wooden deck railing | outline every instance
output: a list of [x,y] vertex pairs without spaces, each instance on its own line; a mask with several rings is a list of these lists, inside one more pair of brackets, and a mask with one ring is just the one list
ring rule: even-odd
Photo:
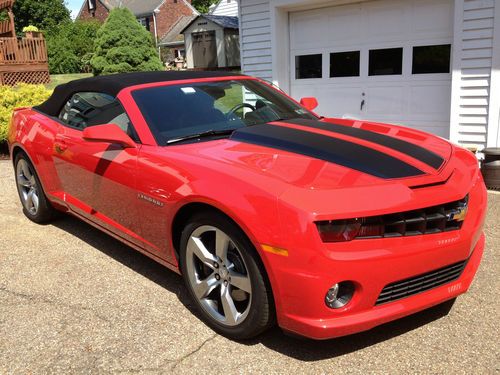
[[0,9],[12,8],[14,4],[15,0],[0,0]]
[[0,35],[2,34],[11,32],[11,24],[10,20],[3,20],[5,21],[0,21]]
[[46,42],[44,38],[0,38],[0,65],[32,64],[47,63],[47,53]]

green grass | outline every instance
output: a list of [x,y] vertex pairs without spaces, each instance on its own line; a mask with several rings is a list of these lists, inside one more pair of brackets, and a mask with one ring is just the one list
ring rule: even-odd
[[55,74],[50,76],[51,80],[50,84],[44,85],[49,89],[53,89],[58,85],[82,78],[90,77],[93,75],[90,73],[76,73],[74,74]]

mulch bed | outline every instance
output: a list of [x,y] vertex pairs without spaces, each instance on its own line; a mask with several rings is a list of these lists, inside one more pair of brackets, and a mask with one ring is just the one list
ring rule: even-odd
[[0,160],[7,160],[10,158],[9,153],[7,142],[0,142]]

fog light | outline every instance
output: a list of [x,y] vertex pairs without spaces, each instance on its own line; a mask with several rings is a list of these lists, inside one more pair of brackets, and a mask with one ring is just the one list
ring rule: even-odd
[[345,281],[334,285],[330,288],[326,294],[325,299],[325,304],[329,307],[335,309],[341,308],[345,306],[352,298],[355,289],[353,283],[349,281]]

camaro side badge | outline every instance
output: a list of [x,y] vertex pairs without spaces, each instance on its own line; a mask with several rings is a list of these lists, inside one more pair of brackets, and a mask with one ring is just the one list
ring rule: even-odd
[[141,193],[138,193],[137,197],[150,203],[156,205],[160,207],[164,207],[164,203],[160,201],[149,196],[147,196]]

